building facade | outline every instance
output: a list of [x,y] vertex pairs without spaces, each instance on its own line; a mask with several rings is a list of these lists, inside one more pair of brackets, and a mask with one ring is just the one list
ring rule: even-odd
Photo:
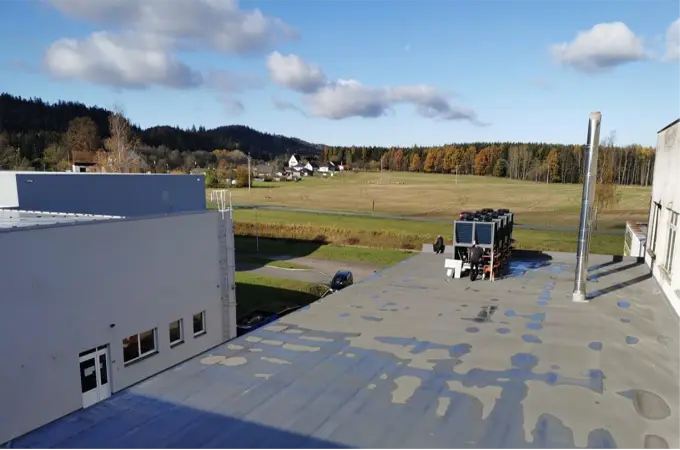
[[677,230],[680,226],[680,140],[678,133],[680,126],[680,118],[658,132],[653,181],[646,245],[645,261],[651,269],[652,275],[658,282],[677,314],[680,314],[680,235]]
[[[168,175],[165,189],[157,179],[150,182],[158,187],[160,205],[154,205],[144,193],[128,198],[126,190],[111,194],[111,201],[98,209],[108,215],[91,212],[84,216],[74,209],[94,206],[82,198],[51,200],[71,212],[23,212],[20,207],[0,209],[0,253],[5,263],[0,273],[3,300],[0,318],[0,354],[3,360],[0,372],[0,397],[4,411],[0,423],[0,443],[6,442],[76,410],[87,407],[236,336],[236,311],[233,232],[229,212],[205,211],[205,195],[177,195],[185,211],[166,214],[111,215],[115,203],[132,212],[141,212],[143,202],[152,211],[173,206],[162,193],[183,182],[172,178],[196,176]],[[90,180],[90,191],[98,191],[97,183],[111,183],[111,176],[120,187],[137,175],[73,174]]]

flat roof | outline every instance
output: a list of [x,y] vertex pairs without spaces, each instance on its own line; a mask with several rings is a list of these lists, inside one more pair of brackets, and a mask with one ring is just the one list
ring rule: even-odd
[[671,127],[679,123],[680,122],[680,118],[677,119],[667,125],[657,132],[657,134],[662,132]]
[[97,215],[75,214],[30,211],[18,210],[0,209],[0,230],[5,229],[12,229],[47,226],[57,224],[66,224],[114,219],[119,217]]
[[677,447],[680,442],[678,427],[679,395],[678,321],[644,266],[629,258],[616,264],[609,258],[591,256],[589,286],[592,302],[585,304],[571,302],[575,255],[549,254],[514,262],[509,278],[494,281],[445,280],[442,255],[421,254],[252,333],[236,339],[151,378],[99,404],[77,412],[15,440],[12,447],[201,448],[240,447],[282,448],[411,447],[560,448],[577,447]]

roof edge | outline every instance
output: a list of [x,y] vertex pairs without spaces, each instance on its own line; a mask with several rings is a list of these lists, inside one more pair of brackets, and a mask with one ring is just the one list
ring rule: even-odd
[[658,134],[675,125],[679,123],[680,122],[680,118],[678,118],[658,131],[657,134]]

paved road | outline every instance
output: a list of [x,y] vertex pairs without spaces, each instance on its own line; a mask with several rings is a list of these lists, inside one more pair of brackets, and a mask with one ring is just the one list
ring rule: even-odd
[[[450,221],[440,218],[403,216],[378,213],[372,213],[310,209],[284,206],[252,204],[233,205],[234,209],[250,209],[273,210],[295,212],[315,214],[325,214],[351,216],[390,219],[406,220],[422,222],[449,223]],[[577,228],[570,227],[550,226],[519,224],[515,223],[515,228],[520,229],[540,231],[549,231],[578,232]],[[625,230],[594,230],[592,234],[613,235],[623,235]]]
[[236,271],[243,272],[248,272],[268,276],[283,278],[295,279],[311,283],[328,284],[332,276],[340,269],[352,271],[356,282],[365,278],[377,271],[382,270],[382,267],[363,263],[351,263],[305,257],[292,258],[292,257],[281,256],[276,258],[277,259],[311,267],[314,268],[309,270],[299,269],[287,269],[276,267],[250,263],[237,263]]

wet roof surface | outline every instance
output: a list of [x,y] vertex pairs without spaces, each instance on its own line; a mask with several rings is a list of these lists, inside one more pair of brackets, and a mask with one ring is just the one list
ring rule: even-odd
[[552,255],[531,263],[515,262],[510,277],[495,281],[445,280],[442,255],[422,254],[272,324],[193,359],[90,408],[76,413],[14,441],[14,447],[274,447],[278,448],[403,447],[512,447],[537,448],[678,446],[679,370],[678,322],[645,268],[628,261],[613,263],[592,257],[589,284],[593,298],[590,304],[571,303],[574,255]]
[[43,226],[57,224],[63,224],[81,222],[86,222],[111,219],[112,217],[106,216],[71,214],[44,212],[40,212],[17,210],[6,210],[0,209],[0,229],[11,229]]

